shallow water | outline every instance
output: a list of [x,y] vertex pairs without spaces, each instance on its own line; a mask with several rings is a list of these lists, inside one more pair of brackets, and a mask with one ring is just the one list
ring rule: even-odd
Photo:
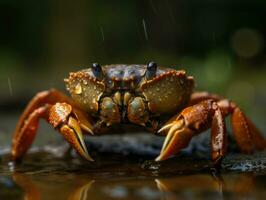
[[94,162],[90,162],[84,161],[76,157],[58,157],[50,153],[41,151],[29,154],[25,159],[23,163],[16,165],[9,161],[8,156],[2,157],[0,171],[0,199],[83,199],[140,199],[192,199],[196,198],[203,199],[262,199],[266,196],[265,185],[266,172],[265,168],[256,169],[250,172],[242,172],[224,165],[221,172],[217,172],[208,160],[199,158],[197,159],[183,155],[161,163],[155,163],[154,161],[132,155],[126,156],[120,154],[94,153],[92,155],[98,159]]
[[[228,153],[222,163],[220,173],[215,169],[209,159],[209,134],[203,134],[193,139],[190,145],[176,157],[160,163],[152,161],[159,153],[164,138],[157,137],[147,134],[112,135],[101,137],[88,137],[86,144],[95,162],[88,162],[81,159],[73,152],[64,156],[67,146],[60,136],[54,130],[42,126],[31,150],[21,163],[14,165],[9,159],[9,147],[11,139],[12,126],[16,121],[13,116],[2,118],[0,141],[0,199],[16,200],[21,199],[57,199],[91,199],[95,200],[106,199],[164,199],[168,200],[185,199],[266,199],[266,152],[258,152],[253,155],[242,155],[238,153],[230,137]],[[59,146],[56,139],[50,139],[57,135],[60,139]],[[46,144],[54,144],[49,146]]]

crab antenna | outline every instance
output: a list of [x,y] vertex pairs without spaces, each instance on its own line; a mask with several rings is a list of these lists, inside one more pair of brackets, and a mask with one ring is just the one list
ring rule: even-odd
[[155,76],[156,75],[157,65],[155,62],[149,62],[147,66],[147,69],[145,75],[147,80],[149,80]]
[[94,75],[97,79],[102,79],[102,75],[103,75],[101,66],[97,63],[93,63],[92,66],[92,71]]

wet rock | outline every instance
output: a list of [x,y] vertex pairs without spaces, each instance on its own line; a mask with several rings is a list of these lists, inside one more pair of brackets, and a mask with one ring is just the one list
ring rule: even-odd
[[266,170],[266,151],[261,151],[263,152],[256,152],[253,154],[249,155],[237,153],[232,153],[227,155],[223,161],[222,164],[222,168],[228,170],[232,171],[230,170],[236,171],[234,170],[240,171],[251,172],[251,171],[255,172],[255,171],[259,172],[264,171]]

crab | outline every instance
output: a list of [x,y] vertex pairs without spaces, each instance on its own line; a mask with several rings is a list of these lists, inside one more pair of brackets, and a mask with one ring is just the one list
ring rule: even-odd
[[71,98],[56,89],[40,92],[30,101],[20,118],[15,129],[12,142],[12,156],[15,161],[20,160],[30,147],[35,137],[40,119],[44,119],[54,127],[78,153],[82,157],[89,161],[94,161],[88,152],[83,138],[83,134],[99,135],[110,132],[111,128],[124,124],[134,124],[143,127],[155,135],[166,136],[160,153],[155,160],[160,161],[165,160],[174,155],[187,146],[193,137],[211,128],[211,159],[214,164],[219,164],[225,155],[226,151],[227,141],[225,122],[225,117],[231,115],[232,128],[236,142],[243,153],[250,153],[256,150],[263,150],[266,146],[266,142],[262,134],[244,114],[236,103],[220,96],[206,92],[193,92],[194,86],[194,80],[192,76],[187,76],[185,70],[175,70],[171,68],[160,67],[154,62],[150,62],[146,65],[133,65],[117,64],[102,66],[94,62],[90,68],[75,72],[71,72],[65,82]]

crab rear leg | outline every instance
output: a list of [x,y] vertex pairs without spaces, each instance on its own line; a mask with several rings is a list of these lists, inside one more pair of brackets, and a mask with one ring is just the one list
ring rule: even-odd
[[244,152],[251,152],[255,149],[264,149],[266,146],[265,140],[255,127],[245,116],[235,104],[227,100],[222,100],[217,102],[214,100],[209,99],[184,109],[180,114],[174,117],[162,128],[157,132],[163,132],[167,135],[160,155],[156,159],[157,161],[166,159],[172,155],[178,153],[183,148],[187,146],[192,137],[200,133],[209,128],[211,128],[211,158],[215,164],[219,164],[225,154],[226,148],[226,131],[224,119],[228,114],[232,114],[232,124],[234,135],[240,149]]
[[218,95],[209,93],[204,91],[202,92],[194,92],[191,97],[190,103],[188,104],[193,105],[199,103],[204,100],[212,99],[218,102],[219,106],[222,111],[224,116],[231,114],[231,119],[233,131],[233,133],[236,139],[236,141],[241,151],[247,153],[251,152],[255,149],[262,150],[266,148],[266,141],[263,136],[262,134],[256,127],[251,120],[247,117],[246,116],[237,105],[237,104],[226,99]]
[[[92,121],[81,111],[76,108],[70,99],[66,96],[60,92],[56,90],[51,90],[38,93],[30,102],[21,116],[16,127],[13,137],[12,144],[12,149],[11,153],[14,160],[19,160],[27,151],[31,145],[35,137],[38,127],[40,118],[46,119],[53,127],[58,129],[59,131],[66,139],[78,152],[82,156],[88,160],[92,160],[89,155],[83,140],[82,135],[81,128],[88,132],[92,132]],[[62,103],[55,103],[60,102]]]

